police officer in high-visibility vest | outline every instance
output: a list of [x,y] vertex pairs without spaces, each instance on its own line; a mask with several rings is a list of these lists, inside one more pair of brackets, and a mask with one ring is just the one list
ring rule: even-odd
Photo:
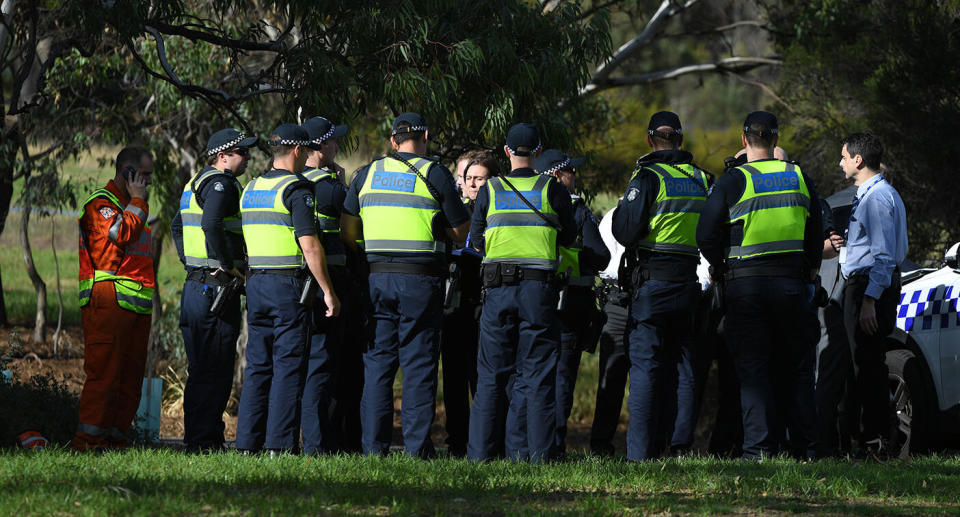
[[817,437],[814,380],[815,357],[819,331],[816,311],[812,304],[815,277],[820,265],[824,245],[819,198],[812,183],[797,164],[775,159],[773,152],[778,140],[778,123],[774,114],[758,111],[747,115],[741,140],[746,149],[747,163],[729,169],[714,184],[701,215],[696,234],[703,256],[711,263],[713,281],[724,281],[726,313],[724,335],[733,356],[740,382],[744,433],[743,454],[746,459],[761,459],[780,452],[784,444],[784,423],[789,429],[790,443],[789,452],[800,457],[813,457]]
[[179,216],[182,229],[183,252],[187,275],[182,292],[180,325],[188,361],[188,375],[184,390],[184,442],[188,450],[221,449],[224,443],[224,425],[222,417],[231,393],[236,353],[236,342],[242,327],[239,291],[219,303],[225,305],[214,314],[210,309],[219,292],[234,279],[242,279],[246,265],[239,204],[242,187],[237,178],[245,173],[251,148],[259,139],[255,136],[248,136],[235,129],[223,129],[210,136],[206,149],[207,165],[185,185],[181,198]]
[[86,375],[79,402],[77,430],[70,447],[78,451],[124,448],[129,445],[128,431],[140,402],[153,304],[152,299],[156,287],[151,235],[147,222],[148,208],[146,187],[151,184],[154,164],[149,151],[139,147],[126,147],[117,154],[115,177],[103,188],[94,191],[84,204],[79,222],[79,293],[84,341],[84,371]]
[[[360,351],[343,347],[343,318],[325,318],[322,313],[326,308],[322,301],[323,291],[317,290],[318,299],[313,308],[313,324],[307,374],[302,403],[302,419],[303,451],[308,454],[340,451],[344,428],[345,405],[355,406],[355,416],[359,420],[359,399],[363,373],[352,367],[354,358],[360,363]],[[335,124],[323,117],[314,117],[304,122],[303,127],[307,131],[311,144],[320,148],[309,152],[303,176],[314,183],[314,209],[330,275],[336,292],[346,299],[352,290],[346,268],[346,250],[340,239],[340,220],[347,188],[340,178],[341,169],[335,160],[339,149],[338,139],[346,134],[348,126]],[[342,313],[348,305],[342,298]],[[357,404],[348,404],[355,399]]]
[[[559,246],[573,245],[577,234],[569,192],[551,176],[537,174],[533,167],[542,147],[537,128],[530,124],[517,124],[508,131],[504,151],[511,162],[512,171],[505,177],[491,178],[477,196],[470,237],[471,245],[485,254],[482,268],[485,296],[480,325],[477,390],[471,412],[467,457],[474,460],[491,459],[496,455],[502,440],[504,418],[508,430],[526,428],[525,436],[507,442],[506,454],[513,459],[540,462],[552,459],[555,455],[556,425],[556,367],[560,346],[560,326],[557,320],[558,284],[556,276]],[[516,377],[508,405],[507,385],[514,372]]]
[[241,199],[242,225],[250,272],[246,286],[248,321],[247,363],[238,414],[236,449],[243,451],[295,452],[299,446],[301,401],[310,343],[309,306],[314,295],[306,288],[311,274],[324,294],[325,318],[339,315],[339,302],[327,269],[325,253],[317,234],[314,210],[313,184],[301,175],[311,145],[307,132],[296,124],[283,124],[274,130],[268,142],[273,154],[273,168],[247,184]]
[[580,364],[581,352],[586,351],[595,352],[596,342],[587,343],[594,326],[600,325],[595,288],[598,273],[610,262],[610,253],[600,235],[596,219],[581,197],[576,194],[576,168],[583,164],[583,158],[572,158],[562,151],[555,149],[550,149],[543,152],[534,163],[537,173],[551,175],[569,190],[577,231],[577,238],[573,245],[560,248],[559,272],[564,278],[565,285],[563,298],[560,303],[561,347],[557,365],[557,449],[560,454],[565,453],[567,424],[573,404],[573,395]]
[[672,454],[681,454],[692,445],[695,422],[695,385],[693,365],[693,337],[695,308],[700,289],[696,272],[699,258],[695,232],[700,212],[706,199],[708,186],[707,175],[693,164],[691,153],[679,149],[683,139],[680,119],[675,113],[663,111],[653,115],[648,125],[647,141],[654,151],[638,159],[637,168],[613,217],[612,226],[613,236],[625,247],[629,268],[623,275],[628,275],[632,290],[631,321],[627,352],[630,364],[628,405],[630,418],[627,434],[627,459],[634,461],[656,458],[668,445]]
[[361,406],[363,449],[366,454],[385,454],[389,449],[393,427],[393,383],[398,367],[403,370],[403,383],[401,416],[405,449],[408,454],[427,458],[435,453],[430,433],[435,411],[440,330],[442,325],[442,281],[447,272],[445,241],[464,242],[469,226],[469,218],[457,192],[452,175],[445,167],[424,157],[429,137],[428,125],[418,113],[403,113],[395,119],[391,134],[392,154],[375,160],[355,174],[345,202],[342,227],[346,244],[355,247],[358,239],[363,239],[370,270],[369,281],[375,331],[373,343],[364,354],[364,386]]

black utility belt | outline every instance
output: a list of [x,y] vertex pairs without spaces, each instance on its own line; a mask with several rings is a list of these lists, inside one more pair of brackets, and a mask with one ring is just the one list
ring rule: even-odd
[[556,273],[552,271],[532,268],[526,268],[515,264],[495,263],[483,264],[481,273],[484,287],[489,288],[499,287],[503,285],[516,285],[525,280],[532,281],[537,281],[552,282],[556,280]]
[[215,270],[203,268],[204,269],[197,269],[189,272],[186,278],[189,281],[194,281],[208,285],[215,286],[221,286],[229,283],[233,276],[225,272],[222,272],[218,275],[214,275]]
[[299,278],[305,278],[309,274],[307,270],[299,268],[281,269],[257,269],[251,268],[248,275],[266,274]]
[[386,273],[415,274],[442,277],[447,275],[447,270],[443,266],[435,264],[401,263],[402,262],[369,262],[370,273]]
[[724,275],[724,279],[728,281],[740,278],[763,277],[770,277],[789,278],[801,280],[806,282],[810,282],[810,274],[808,270],[795,267],[773,266],[748,266],[746,267],[738,267],[727,271]]

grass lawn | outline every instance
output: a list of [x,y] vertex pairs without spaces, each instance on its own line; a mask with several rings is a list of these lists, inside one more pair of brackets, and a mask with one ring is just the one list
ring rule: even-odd
[[446,459],[423,461],[399,455],[382,458],[347,456],[315,458],[289,456],[277,459],[226,454],[195,456],[167,450],[137,450],[99,455],[76,455],[59,449],[36,454],[0,452],[0,512],[11,515],[98,514],[330,514],[529,514],[552,513],[588,514],[657,513],[772,513],[943,514],[960,512],[960,459],[929,457],[887,464],[830,461],[802,464],[781,458],[760,464],[697,458],[633,464],[578,455],[570,462],[539,466],[501,461],[482,464]]

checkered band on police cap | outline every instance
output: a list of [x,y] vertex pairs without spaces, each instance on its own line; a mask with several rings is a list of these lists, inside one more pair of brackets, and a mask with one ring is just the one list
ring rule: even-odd
[[237,146],[241,142],[246,139],[246,135],[241,132],[237,138],[215,148],[211,149],[207,151],[207,156],[212,156],[231,148]]
[[530,151],[526,152],[519,152],[510,147],[509,144],[506,146],[509,152],[514,155],[519,156],[530,156],[536,154],[540,150],[542,146],[542,142],[538,142],[535,148]]

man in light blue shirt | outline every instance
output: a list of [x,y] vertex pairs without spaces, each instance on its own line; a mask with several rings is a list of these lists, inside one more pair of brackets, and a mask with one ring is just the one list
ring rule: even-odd
[[861,445],[870,454],[884,456],[883,440],[889,423],[888,394],[884,339],[893,331],[900,294],[900,274],[898,266],[905,258],[908,247],[904,204],[897,192],[879,172],[883,149],[878,137],[869,133],[854,133],[844,140],[840,165],[846,177],[854,180],[858,188],[852,207],[846,244],[840,254],[841,271],[846,279],[844,298],[844,318],[855,366],[856,390],[862,406],[862,430]]

